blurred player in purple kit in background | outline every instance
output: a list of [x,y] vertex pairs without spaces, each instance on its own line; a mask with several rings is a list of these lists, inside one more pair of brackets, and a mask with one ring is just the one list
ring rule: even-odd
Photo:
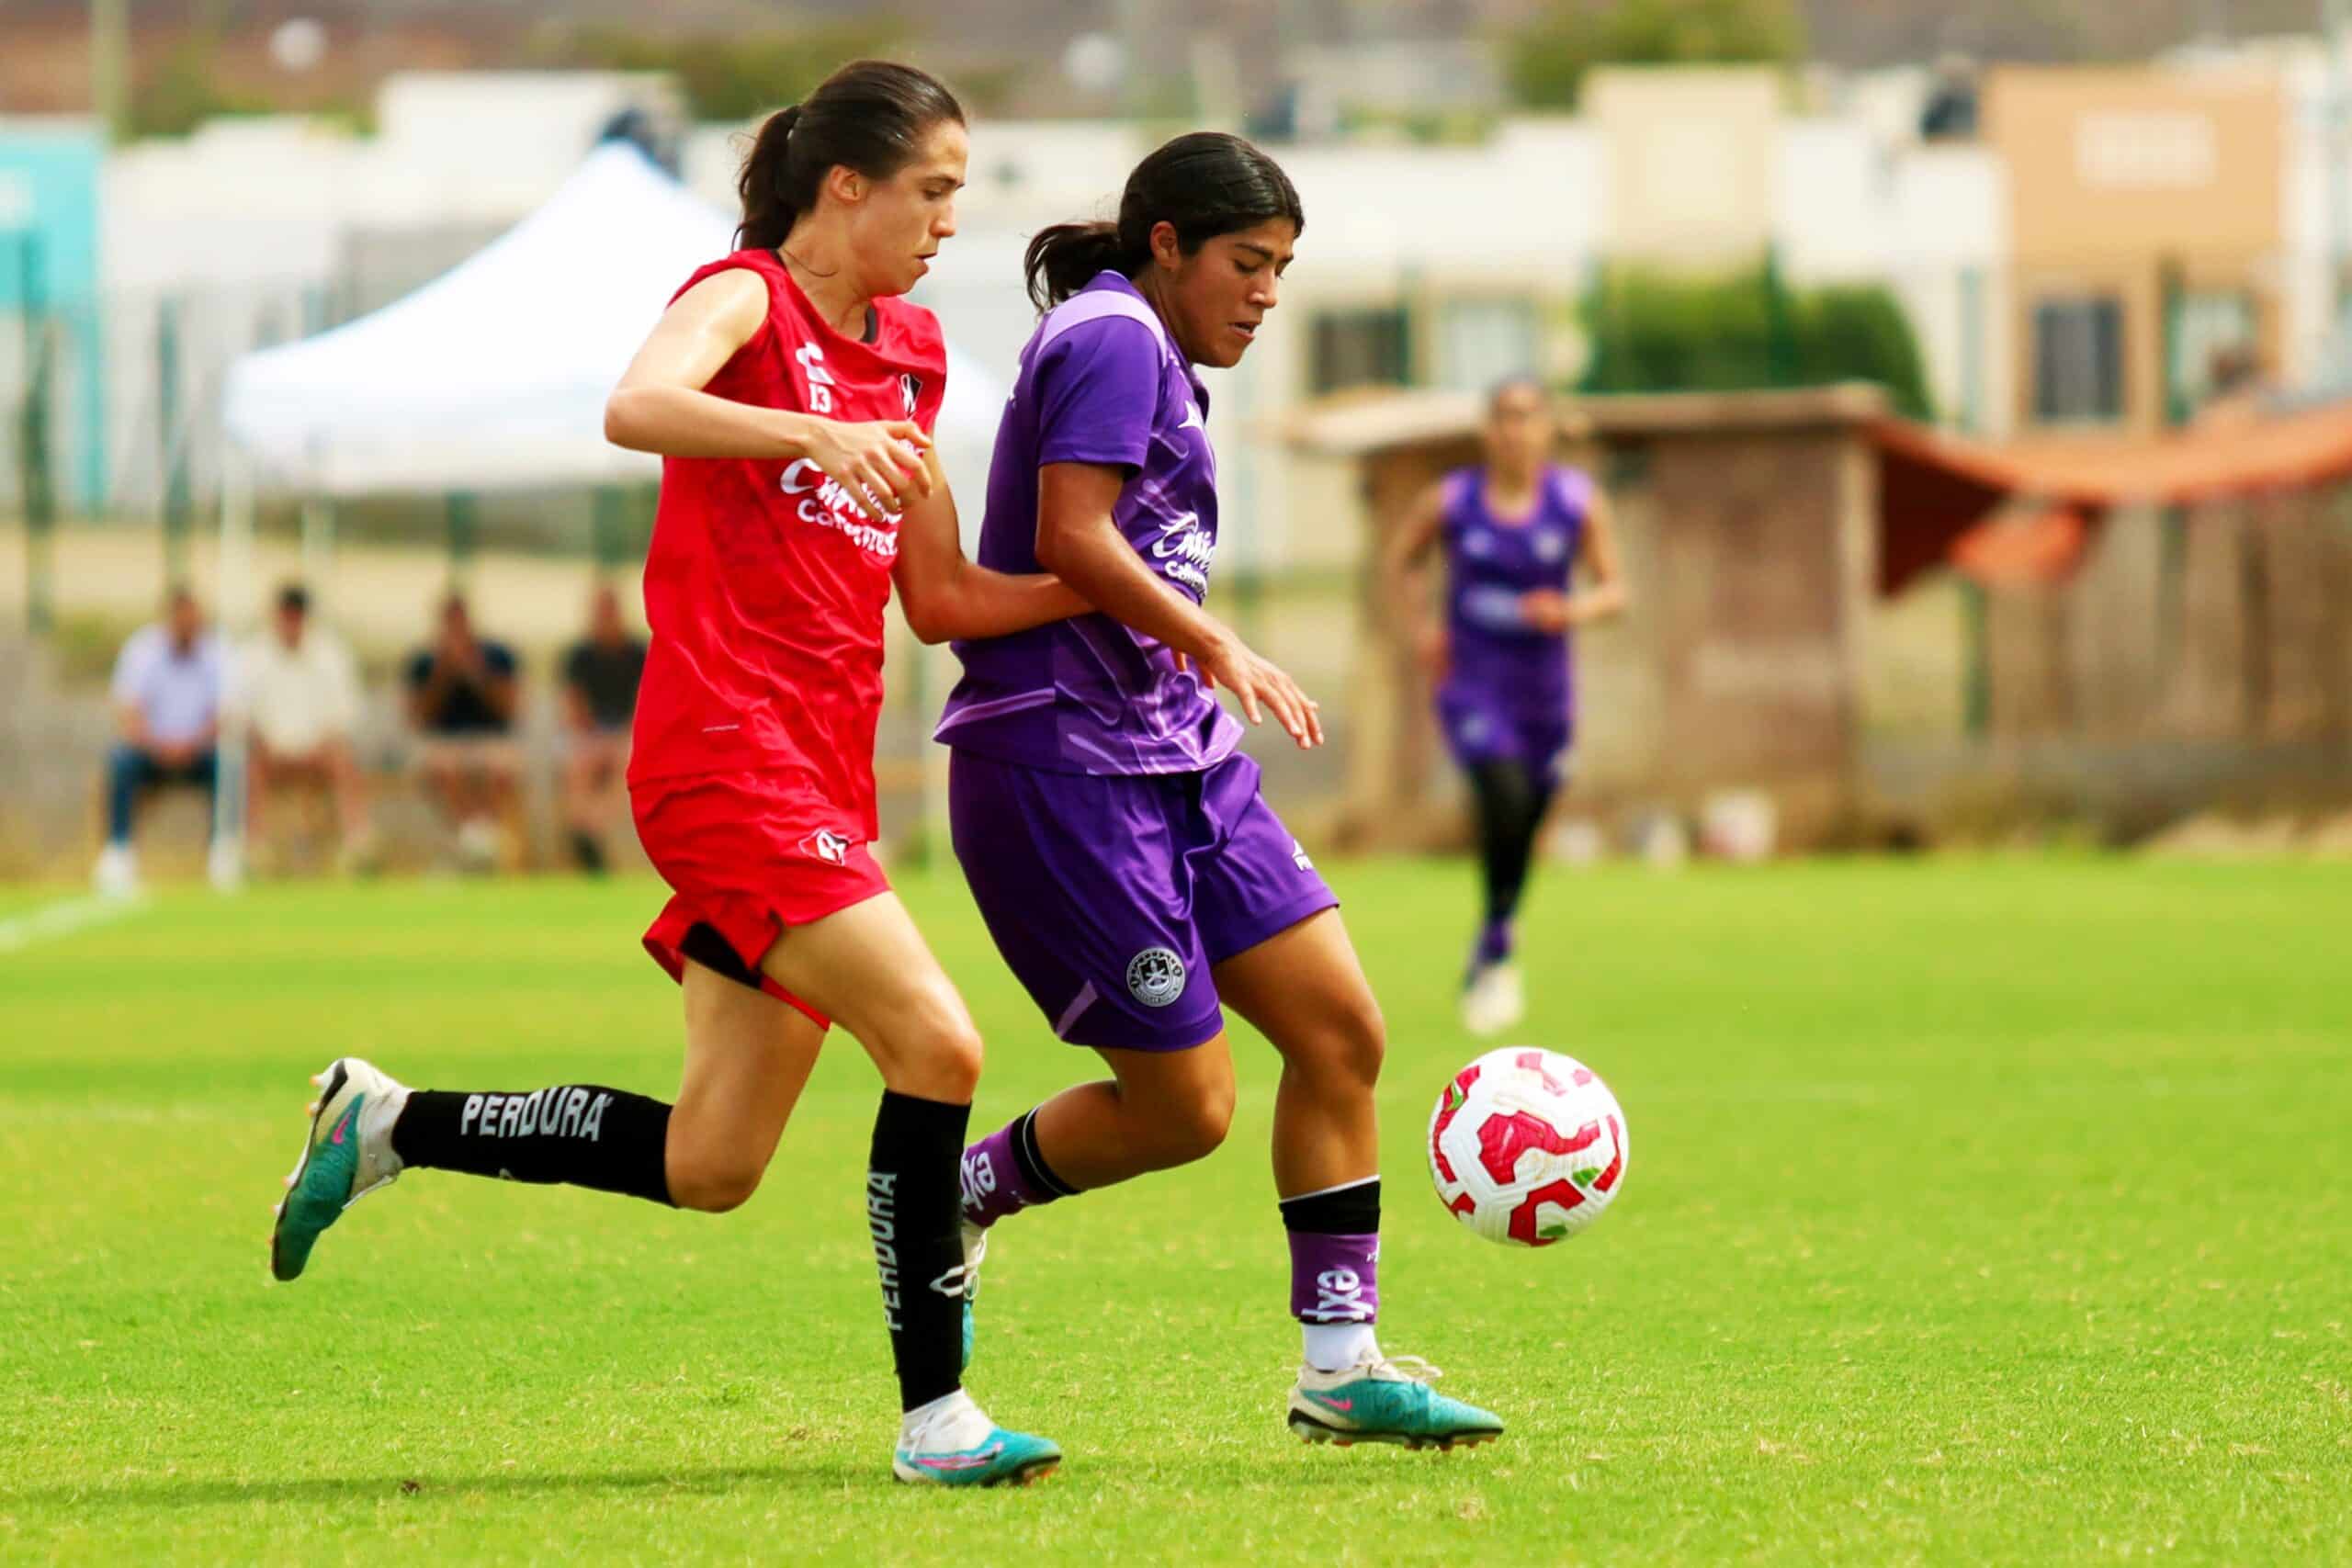
[[1207,690],[1225,685],[1254,724],[1269,712],[1302,748],[1322,739],[1315,704],[1202,606],[1219,532],[1214,456],[1204,426],[1210,395],[1193,367],[1238,364],[1276,299],[1305,220],[1295,188],[1273,161],[1238,137],[1198,132],[1167,142],[1133,171],[1115,222],[1057,225],[1038,235],[1026,256],[1030,290],[1045,316],[1025,350],[995,448],[978,560],[1000,571],[1050,570],[1100,612],[1011,636],[956,644],[965,670],[938,729],[954,752],[949,796],[954,843],[992,937],[1061,1040],[1096,1050],[1114,1076],[1057,1096],[968,1149],[964,1162],[967,1314],[989,1226],[1012,1212],[1202,1158],[1225,1138],[1237,1091],[1221,1008],[1229,1004],[1272,1040],[1283,1060],[1274,1114],[1273,1170],[1293,1258],[1292,1312],[1305,1325],[1305,1360],[1287,1418],[1303,1438],[1446,1447],[1497,1437],[1498,1418],[1429,1389],[1429,1370],[1383,1356],[1375,1336],[1380,1186],[1374,1090],[1385,1043],[1381,1015],[1329,887],[1261,794],[1258,764],[1237,749],[1242,728]]
[[[1484,920],[1470,958],[1462,998],[1463,1022],[1475,1034],[1490,1035],[1514,1026],[1524,1014],[1523,988],[1514,959],[1514,923],[1543,820],[1559,787],[1576,722],[1570,629],[1623,612],[1626,597],[1610,508],[1589,473],[1551,461],[1556,424],[1544,389],[1530,378],[1498,383],[1489,397],[1483,434],[1487,462],[1451,473],[1423,494],[1399,526],[1386,552],[1387,575],[1408,625],[1425,619],[1417,640],[1437,685],[1437,713],[1448,747],[1467,775],[1475,796],[1485,893]],[[1420,574],[1431,546],[1442,543],[1447,571],[1442,620],[1428,615]],[[1589,564],[1592,586],[1570,592],[1578,562]]]

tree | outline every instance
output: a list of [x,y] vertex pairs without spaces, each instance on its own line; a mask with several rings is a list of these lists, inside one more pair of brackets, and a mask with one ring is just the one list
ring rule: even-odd
[[1506,54],[1509,77],[1517,101],[1529,107],[1573,108],[1588,72],[1601,64],[1642,65],[1758,63],[1788,65],[1804,58],[1805,29],[1793,0],[1552,0],[1537,20],[1509,40]]

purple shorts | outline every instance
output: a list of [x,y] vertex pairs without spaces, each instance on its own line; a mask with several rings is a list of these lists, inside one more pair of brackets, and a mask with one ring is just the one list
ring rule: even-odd
[[1102,776],[1053,772],[1001,762],[957,749],[951,763],[949,799],[953,842],[974,897],[1001,953],[1063,1041],[1090,1047],[1168,1051],[1204,1044],[1224,1028],[1212,968],[1339,901],[1261,794],[1259,765],[1239,752],[1199,773]]
[[1571,742],[1574,729],[1564,703],[1559,708],[1532,712],[1495,695],[1449,684],[1438,693],[1437,716],[1449,749],[1458,763],[1466,768],[1495,761],[1517,761],[1528,766],[1545,781],[1556,785],[1561,776],[1561,764]]

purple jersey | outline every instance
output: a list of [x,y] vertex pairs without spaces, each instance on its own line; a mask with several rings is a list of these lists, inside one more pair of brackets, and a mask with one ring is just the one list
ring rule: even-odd
[[1594,489],[1589,476],[1578,469],[1548,466],[1542,474],[1532,512],[1521,521],[1498,522],[1487,506],[1482,469],[1465,468],[1447,475],[1443,489],[1443,536],[1448,565],[1449,691],[1459,696],[1474,695],[1520,711],[1546,710],[1567,714],[1573,707],[1568,637],[1531,629],[1520,616],[1520,595],[1537,590],[1567,591]]
[[[1020,371],[997,434],[978,558],[984,567],[1010,573],[1038,572],[1035,547],[1041,466],[1069,461],[1118,467],[1129,476],[1114,510],[1115,526],[1158,576],[1197,604],[1204,599],[1218,533],[1215,458],[1203,423],[1209,399],[1152,308],[1126,278],[1108,270],[1045,317],[1022,354]],[[1162,644],[1098,613],[1004,637],[956,642],[965,672],[948,699],[936,739],[989,759],[1049,771],[1094,774],[1160,774],[1207,771],[1235,750],[1241,728]]]

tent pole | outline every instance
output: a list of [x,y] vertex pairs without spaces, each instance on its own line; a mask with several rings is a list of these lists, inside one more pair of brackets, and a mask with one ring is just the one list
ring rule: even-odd
[[214,887],[223,893],[235,892],[243,886],[247,729],[234,652],[251,637],[256,618],[254,581],[254,501],[249,458],[233,440],[224,438],[220,454],[220,547],[219,591],[221,639],[228,660],[228,687],[221,706],[221,723],[216,748],[217,779],[214,795],[214,830],[209,870]]

